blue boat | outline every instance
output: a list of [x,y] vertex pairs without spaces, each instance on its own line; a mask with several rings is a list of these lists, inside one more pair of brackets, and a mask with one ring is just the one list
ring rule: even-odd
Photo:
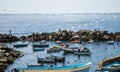
[[[16,70],[20,71],[24,72],[22,71],[27,71],[27,70],[33,72],[36,70],[40,72],[45,72],[45,71],[49,72],[47,71],[54,72],[63,72],[61,71],[68,72],[89,72],[89,68],[91,67],[92,63],[93,62],[87,62],[89,63],[82,64],[78,64],[65,66],[39,66],[35,67],[21,68],[16,68]],[[32,70],[33,70],[34,71],[32,71]]]

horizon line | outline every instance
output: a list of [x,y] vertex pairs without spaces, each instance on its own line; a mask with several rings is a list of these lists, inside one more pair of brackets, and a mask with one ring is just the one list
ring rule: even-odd
[[120,13],[120,12],[75,12],[71,13],[73,12],[69,13],[39,13],[35,12],[37,13],[0,13],[1,14],[44,14],[42,15],[51,14],[51,15],[54,14],[109,14]]

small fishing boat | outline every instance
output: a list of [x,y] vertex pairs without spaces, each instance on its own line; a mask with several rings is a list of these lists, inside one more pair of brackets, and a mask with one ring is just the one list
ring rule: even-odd
[[83,48],[83,50],[78,51],[74,51],[74,54],[77,55],[91,55],[91,53],[89,49],[87,48]]
[[51,49],[47,49],[47,53],[59,52],[61,50],[57,48],[49,48]]
[[55,60],[51,58],[38,58],[38,63],[55,63]]
[[62,46],[53,46],[53,48],[62,48]]
[[70,65],[64,66],[42,66],[36,67],[22,68],[16,68],[17,71],[27,71],[31,70],[32,71],[33,69],[33,72],[37,70],[37,71],[42,72],[48,71],[46,72],[50,71],[51,72],[89,72],[89,68],[91,67],[92,63],[93,62],[87,62],[89,63],[81,64]]
[[45,47],[49,47],[49,44],[46,44],[46,42],[47,41],[44,40],[40,41],[40,44],[34,44],[31,46],[36,47],[40,47],[38,48]]
[[41,63],[37,64],[33,64],[29,65],[27,62],[27,67],[32,67],[43,66],[43,64]]
[[20,47],[27,47],[29,45],[25,44],[16,44],[14,45],[12,46],[17,48]]
[[43,51],[45,49],[43,48],[33,48],[33,51]]
[[91,53],[92,52],[85,52],[82,51],[78,52],[74,52],[75,55],[89,55],[90,57]]
[[38,48],[45,47],[49,47],[49,44],[34,44],[31,46],[36,47],[40,47]]
[[74,53],[74,49],[67,48],[63,48],[64,54],[73,53]]

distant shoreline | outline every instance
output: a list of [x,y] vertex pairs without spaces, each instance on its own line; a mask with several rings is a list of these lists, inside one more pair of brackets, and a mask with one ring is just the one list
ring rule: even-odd
[[87,13],[0,13],[0,15],[73,15],[86,14],[120,14],[120,12],[99,12],[97,13],[98,12],[94,13],[89,12],[91,13],[87,12],[89,13],[85,12]]

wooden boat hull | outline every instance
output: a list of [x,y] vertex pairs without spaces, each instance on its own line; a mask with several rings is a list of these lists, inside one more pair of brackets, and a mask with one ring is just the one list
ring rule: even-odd
[[[89,62],[85,64],[79,64],[67,66],[60,66],[50,67],[46,66],[40,67],[26,68],[17,68],[17,70],[22,71],[27,71],[27,70],[33,72],[37,71],[44,72],[89,72],[89,68],[90,68],[92,64],[93,63]],[[34,71],[32,71],[32,70],[33,70]]]

